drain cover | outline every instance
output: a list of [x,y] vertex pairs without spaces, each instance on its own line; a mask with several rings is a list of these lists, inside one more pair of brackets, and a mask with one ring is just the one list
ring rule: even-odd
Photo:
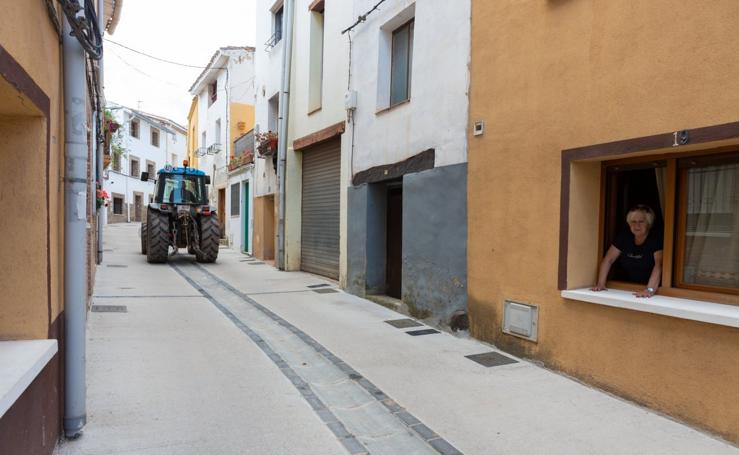
[[105,266],[112,268],[125,268],[129,267],[127,265],[117,264],[108,264]]
[[127,312],[127,307],[123,305],[93,305],[91,309],[92,312],[119,312],[123,313]]
[[115,250],[111,249],[103,249],[103,252],[112,252]]
[[464,356],[486,367],[490,367],[503,365],[515,363],[518,363],[518,361],[509,357],[508,357],[496,352],[489,352],[478,354]]
[[423,325],[412,319],[405,318],[407,319],[389,320],[383,321],[397,328],[403,328],[418,327]]
[[320,289],[313,289],[313,292],[315,292],[320,294],[337,293],[338,291],[334,289],[322,288]]
[[314,285],[309,285],[306,287],[313,289],[318,288],[331,286],[328,284],[316,284]]
[[262,265],[266,263],[263,262],[250,262],[249,265]]
[[419,330],[415,330],[404,332],[412,336],[416,336],[440,333],[440,332],[434,329],[423,329]]

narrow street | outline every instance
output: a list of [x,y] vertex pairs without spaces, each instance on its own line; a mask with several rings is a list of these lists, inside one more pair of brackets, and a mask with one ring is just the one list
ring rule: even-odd
[[82,437],[59,444],[55,454],[276,454],[555,453],[644,453],[655,454],[738,453],[734,447],[667,418],[506,354],[507,364],[486,367],[464,356],[496,351],[475,340],[440,332],[410,336],[407,332],[430,329],[423,326],[397,328],[387,322],[407,317],[342,291],[334,283],[306,273],[284,273],[240,253],[222,247],[217,264],[202,266],[187,254],[171,258],[168,265],[149,265],[138,250],[138,223],[106,226],[105,259],[97,274],[92,310],[88,320],[87,359],[88,422]]

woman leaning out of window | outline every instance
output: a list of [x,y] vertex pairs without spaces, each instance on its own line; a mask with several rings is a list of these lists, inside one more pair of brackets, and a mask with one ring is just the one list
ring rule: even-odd
[[597,283],[590,290],[595,291],[606,291],[606,282],[612,265],[618,260],[629,282],[645,284],[647,288],[633,293],[637,297],[650,297],[655,294],[660,282],[662,265],[662,251],[663,247],[661,237],[657,232],[650,234],[650,230],[655,220],[655,215],[651,208],[645,205],[638,205],[627,212],[626,220],[630,229],[621,233],[608,250],[600,265]]

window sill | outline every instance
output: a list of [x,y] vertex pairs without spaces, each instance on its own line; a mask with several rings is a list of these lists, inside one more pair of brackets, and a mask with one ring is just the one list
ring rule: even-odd
[[405,100],[397,103],[387,107],[382,108],[376,111],[375,115],[378,115],[383,114],[410,103],[410,98]]
[[16,401],[44,368],[57,352],[57,340],[25,340],[23,341],[0,341],[0,416],[1,418]]
[[656,295],[650,298],[637,298],[633,296],[632,292],[613,289],[597,292],[591,291],[587,288],[561,291],[561,296],[568,299],[608,306],[656,314],[690,320],[739,328],[739,306],[708,302],[704,301]]

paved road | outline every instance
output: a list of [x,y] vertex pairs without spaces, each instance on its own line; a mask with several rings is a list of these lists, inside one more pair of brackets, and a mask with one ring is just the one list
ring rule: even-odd
[[168,265],[149,265],[137,250],[137,225],[116,225],[106,228],[105,262],[98,270],[94,301],[95,310],[122,310],[126,312],[91,312],[88,330],[88,424],[81,439],[63,443],[55,452],[60,455],[83,454],[436,454],[467,453],[488,454],[547,453],[658,454],[739,453],[735,447],[656,414],[505,354],[513,363],[486,368],[464,356],[496,351],[474,340],[444,333],[410,336],[406,333],[428,326],[397,328],[385,322],[405,317],[336,289],[335,283],[304,273],[285,273],[233,251],[222,248],[217,264],[200,266],[187,255],[175,257]]

